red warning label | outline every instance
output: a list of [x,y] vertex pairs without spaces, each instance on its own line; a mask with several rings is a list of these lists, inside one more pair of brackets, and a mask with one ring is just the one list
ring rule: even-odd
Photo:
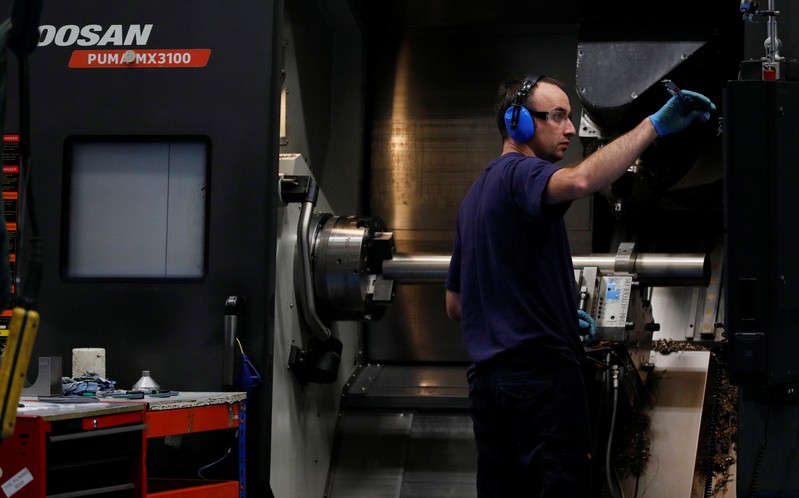
[[205,67],[209,61],[211,49],[148,49],[136,50],[130,49],[128,50],[74,50],[68,64],[70,68],[156,68],[179,67]]

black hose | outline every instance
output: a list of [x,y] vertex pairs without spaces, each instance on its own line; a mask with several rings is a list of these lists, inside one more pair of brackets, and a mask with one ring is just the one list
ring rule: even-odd
[[754,498],[759,482],[761,468],[768,442],[768,429],[770,417],[770,404],[767,408],[763,439],[759,446],[755,456],[752,473],[747,494],[748,498]]
[[611,422],[606,451],[606,463],[605,461],[606,479],[608,489],[613,498],[618,498],[613,481],[611,477],[611,468],[612,462],[611,458],[612,454],[612,443],[615,430],[615,425],[617,416],[618,406],[619,375],[618,366],[614,365],[612,369],[613,371],[613,397]]
[[[30,90],[27,53],[18,53],[20,98],[20,173],[23,177],[24,191],[22,198],[24,205],[24,211],[28,216],[31,231],[30,244],[30,254],[25,278],[17,278],[21,281],[17,300],[17,304],[26,309],[36,309],[41,279],[43,255],[43,243],[39,233],[39,225],[34,202],[31,170],[30,123]],[[20,253],[23,246],[20,242]]]
[[749,485],[748,494],[747,493],[748,498],[755,498],[755,493],[757,489],[760,475],[760,471],[764,455],[766,448],[767,444],[765,441],[760,444],[755,457],[755,461],[753,467],[752,474]]
[[606,370],[604,373],[605,379],[602,385],[604,390],[600,393],[593,434],[591,439],[591,454],[596,456],[599,437],[599,431],[598,429],[601,425],[602,418],[604,414],[610,387],[610,379],[609,370],[610,355],[608,352],[607,359],[607,363],[594,358],[589,355],[585,356]]

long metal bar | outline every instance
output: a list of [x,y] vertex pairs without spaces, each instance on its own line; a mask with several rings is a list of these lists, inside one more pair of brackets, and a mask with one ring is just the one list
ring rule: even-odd
[[[641,284],[657,286],[707,286],[710,275],[710,261],[708,255],[696,254],[641,253],[634,256],[627,271],[636,274]],[[414,255],[408,254],[395,254],[393,259],[383,261],[383,278],[406,284],[433,283],[443,283],[446,279],[451,255],[433,254]],[[617,254],[594,254],[586,256],[572,256],[574,268],[596,267],[606,273],[613,273],[617,260]]]
[[444,255],[428,254],[424,255],[394,254],[393,259],[383,261],[383,270],[382,274],[384,279],[392,280],[402,283],[442,283],[446,280],[451,257],[449,254]]
[[774,0],[769,0],[768,5],[768,9],[771,13],[768,18],[767,27],[767,55],[768,61],[774,63],[780,59],[779,52],[779,41],[777,31],[777,14]]
[[[639,253],[633,259],[627,271],[636,274],[641,284],[655,286],[707,286],[710,278],[710,258],[707,254],[663,253]],[[587,256],[573,256],[572,260],[575,268],[582,268],[590,266],[597,266],[602,272],[612,273],[617,259],[615,254],[596,254]]]

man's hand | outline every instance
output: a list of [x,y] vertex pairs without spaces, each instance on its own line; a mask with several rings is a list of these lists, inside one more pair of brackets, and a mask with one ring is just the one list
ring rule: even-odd
[[658,111],[649,117],[654,126],[657,131],[659,136],[663,136],[672,133],[678,132],[684,129],[695,119],[704,116],[705,114],[716,110],[716,107],[708,98],[701,94],[686,90],[681,90],[679,94],[675,95]]
[[586,335],[588,340],[592,338],[596,335],[596,324],[594,319],[588,313],[581,309],[578,309],[578,324],[580,328],[580,335]]

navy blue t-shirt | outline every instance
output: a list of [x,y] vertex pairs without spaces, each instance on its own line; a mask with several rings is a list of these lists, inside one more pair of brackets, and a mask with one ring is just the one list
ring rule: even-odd
[[465,347],[476,365],[504,351],[521,347],[546,347],[560,351],[577,361],[582,358],[582,348],[578,334],[576,292],[571,254],[563,217],[571,202],[547,206],[542,200],[549,178],[559,168],[548,161],[511,152],[491,162],[468,191],[458,211],[455,242],[446,285],[447,289],[460,293],[462,306],[461,323]]

